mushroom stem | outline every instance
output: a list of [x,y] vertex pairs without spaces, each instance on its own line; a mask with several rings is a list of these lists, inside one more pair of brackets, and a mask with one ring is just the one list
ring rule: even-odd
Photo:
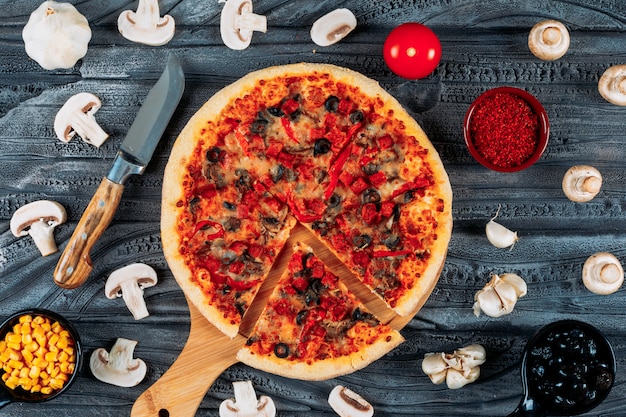
[[55,242],[53,234],[54,228],[50,226],[45,219],[41,219],[30,225],[29,233],[37,247],[40,251],[42,256],[47,256],[58,251],[58,248]]
[[237,17],[236,22],[237,27],[243,36],[241,38],[247,38],[251,37],[254,31],[265,32],[267,31],[267,20],[265,16],[259,15],[252,12],[251,6],[249,12],[243,13]]
[[599,273],[599,279],[603,282],[609,284],[613,284],[618,282],[622,277],[621,271],[619,269],[615,264],[607,264],[602,266]]
[[130,281],[121,282],[121,287],[122,297],[128,308],[132,314],[135,320],[139,320],[148,316],[149,316],[149,313],[143,297],[143,290],[136,282]]
[[175,31],[175,21],[171,16],[167,15],[161,17],[159,9],[158,0],[139,0],[137,11],[126,10],[121,13],[118,18],[118,30],[123,36],[131,41],[153,46],[158,46],[166,44],[173,38]]
[[580,192],[597,194],[600,190],[602,182],[601,179],[595,176],[591,176],[587,177],[580,177],[576,183],[576,187]]

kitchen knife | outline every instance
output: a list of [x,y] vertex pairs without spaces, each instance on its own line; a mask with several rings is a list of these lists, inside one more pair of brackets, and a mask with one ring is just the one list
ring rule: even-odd
[[84,283],[93,268],[89,252],[97,240],[104,232],[114,216],[124,189],[124,184],[129,176],[143,173],[183,93],[185,81],[183,72],[179,62],[174,56],[170,56],[163,73],[157,82],[148,93],[119,150],[108,174],[102,181],[82,216],[68,244],[62,254],[54,272],[54,282],[64,288],[75,288]]

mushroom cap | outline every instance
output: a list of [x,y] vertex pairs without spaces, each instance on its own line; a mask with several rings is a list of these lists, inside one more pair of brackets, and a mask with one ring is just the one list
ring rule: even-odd
[[11,219],[10,224],[10,228],[13,235],[17,237],[24,236],[28,234],[27,228],[35,222],[42,221],[53,227],[66,222],[67,216],[65,208],[60,204],[54,201],[48,200],[38,200],[25,205],[16,210]]
[[606,252],[599,252],[589,257],[584,264],[582,271],[583,282],[587,289],[594,293],[602,295],[607,295],[616,292],[622,286],[624,279],[624,270],[619,260],[613,254]]
[[562,189],[569,200],[576,202],[586,202],[592,200],[600,191],[602,183],[602,175],[597,169],[591,166],[583,165],[571,166],[564,175],[562,182]]
[[86,55],[88,48],[88,44],[91,39],[91,31],[87,19],[70,3],[50,1],[44,1],[36,10],[32,12],[27,23],[22,30],[22,36],[27,54],[45,69],[50,70],[61,68],[72,68],[78,60]]
[[151,267],[142,263],[134,263],[114,271],[107,280],[105,286],[105,293],[108,299],[112,299],[118,297],[123,284],[130,282],[136,282],[140,288],[147,288],[155,285],[158,281],[156,271]]
[[598,83],[598,91],[604,99],[613,104],[620,106],[626,106],[626,64],[615,65],[608,68],[601,76]]
[[267,17],[254,14],[251,0],[227,0],[223,7],[220,18],[220,31],[221,37],[225,45],[230,48],[236,50],[242,50],[248,47],[251,42],[253,32],[256,31],[266,32],[267,28]]
[[568,50],[570,43],[570,38],[569,33],[564,24],[555,20],[545,20],[536,24],[531,30],[528,37],[528,45],[531,52],[537,57],[544,60],[555,60],[563,56]]
[[310,33],[311,38],[318,46],[329,46],[339,41],[348,35],[357,26],[357,19],[349,9],[343,8],[334,10],[321,17],[313,23]]

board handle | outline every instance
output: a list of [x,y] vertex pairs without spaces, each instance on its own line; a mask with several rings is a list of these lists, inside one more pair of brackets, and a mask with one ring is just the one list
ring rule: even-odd
[[236,362],[236,352],[245,344],[245,338],[239,334],[233,339],[229,338],[207,321],[197,309],[188,300],[191,316],[191,325],[189,337],[180,355],[166,373],[138,397],[131,411],[131,417],[193,417],[206,393],[210,387],[223,371]]
[[54,282],[61,287],[69,289],[76,288],[84,283],[93,269],[90,252],[94,244],[105,231],[110,223],[117,209],[124,189],[123,185],[114,182],[105,177],[102,181],[84,212],[76,228],[62,254],[53,274]]

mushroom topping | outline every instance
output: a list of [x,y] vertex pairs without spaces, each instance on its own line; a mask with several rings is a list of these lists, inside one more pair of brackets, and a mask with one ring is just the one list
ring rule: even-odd
[[65,223],[67,216],[66,211],[62,205],[56,202],[48,200],[39,200],[20,207],[13,215],[10,222],[10,228],[13,235],[18,237],[30,235],[43,256],[47,256],[58,251],[53,234],[54,228],[60,224]]
[[329,403],[335,412],[341,417],[371,417],[374,413],[373,407],[364,399],[358,394],[344,386],[338,385],[331,392],[328,399]]
[[265,33],[267,30],[267,20],[265,16],[258,15],[253,13],[253,8],[251,0],[226,0],[221,14],[220,31],[223,42],[228,47],[235,50],[243,50],[249,46],[254,31],[259,31]]
[[158,0],[139,0],[137,11],[126,10],[121,13],[118,18],[118,29],[122,36],[134,42],[140,43],[153,46],[158,46],[166,44],[173,38],[175,31],[175,21],[171,16],[167,15],[160,17]]
[[530,31],[528,39],[528,45],[531,52],[537,57],[544,60],[555,60],[563,56],[567,51],[569,47],[570,41],[569,33],[566,27],[560,22],[553,20],[546,20],[536,24]]
[[562,188],[565,194],[571,201],[578,202],[586,202],[591,200],[597,195],[601,188],[602,182],[602,177],[600,173],[596,168],[589,166],[582,165],[580,166],[574,166],[568,169],[563,178],[562,183]]
[[355,16],[349,9],[342,8],[332,11],[316,20],[312,26],[310,33],[311,38],[318,46],[329,46],[339,41],[344,38],[356,27],[357,23]]
[[138,385],[145,377],[148,368],[142,359],[133,359],[134,349],[138,342],[133,340],[129,340],[124,338],[118,338],[109,353],[103,348],[95,349],[90,358],[90,368],[94,376],[99,380],[103,382],[122,387],[132,387]]
[[220,404],[219,413],[220,417],[274,417],[276,413],[276,409],[273,400],[269,397],[262,395],[258,401],[251,381],[235,381],[233,384],[235,398],[225,400]]
[[98,97],[90,93],[83,92],[70,97],[58,112],[55,118],[54,125],[54,129],[57,136],[60,140],[67,143],[76,135],[80,137],[86,142],[98,147],[108,138],[108,134],[102,130],[96,121],[94,115],[101,106],[101,102]]
[[600,252],[589,257],[584,264],[582,272],[583,282],[587,289],[596,294],[607,295],[616,292],[622,286],[624,279],[624,271],[620,262],[614,255],[606,252]]
[[88,45],[92,35],[87,19],[71,4],[52,1],[44,1],[31,15],[22,32],[26,53],[45,69],[50,70],[61,68],[72,68],[78,60],[84,57],[87,53]]
[[156,273],[152,267],[142,263],[134,263],[113,272],[106,281],[105,292],[107,298],[111,299],[122,296],[135,321],[150,316],[143,297],[143,289],[154,286],[158,281]]
[[491,317],[498,317],[508,314],[513,311],[515,305],[518,299],[527,294],[527,286],[524,280],[520,276],[510,273],[506,273],[501,275],[492,274],[492,279],[485,287],[476,293],[474,298],[475,302],[473,306],[474,314],[479,317],[481,310],[487,315]]
[[434,384],[440,384],[445,381],[449,389],[457,389],[477,380],[480,374],[480,367],[486,360],[486,352],[483,346],[477,344],[473,344],[456,350],[452,353],[427,353],[424,357],[422,364],[422,369],[429,377]]
[[626,64],[615,65],[608,68],[599,79],[598,86],[598,91],[604,99],[613,104],[620,106],[626,106]]

